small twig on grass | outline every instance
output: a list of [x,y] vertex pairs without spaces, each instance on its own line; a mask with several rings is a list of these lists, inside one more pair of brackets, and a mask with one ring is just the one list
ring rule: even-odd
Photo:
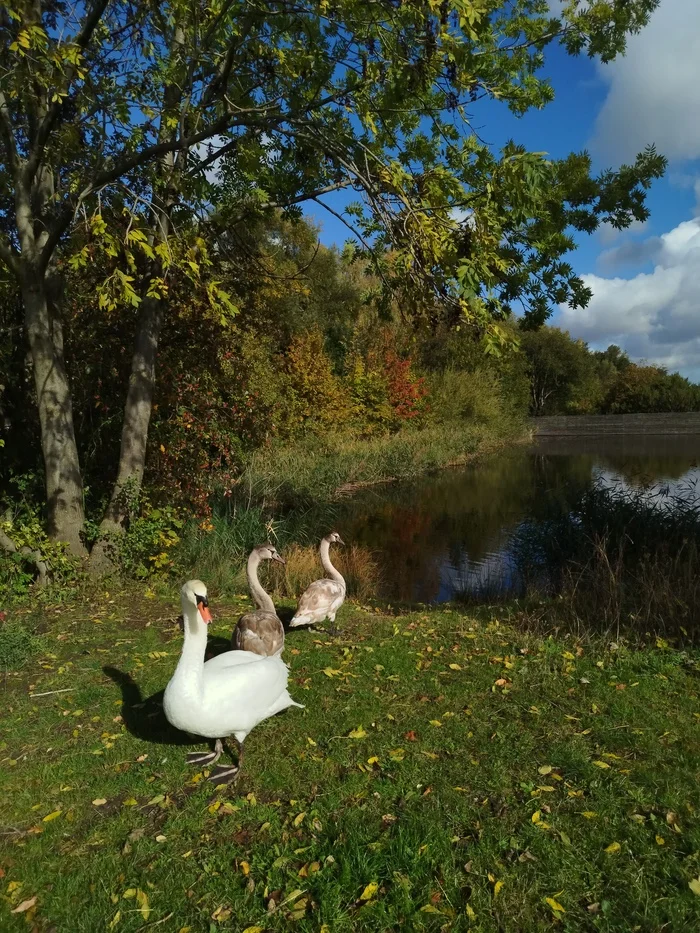
[[61,689],[38,693],[30,693],[29,696],[33,698],[40,697],[73,691],[77,688],[65,688]]

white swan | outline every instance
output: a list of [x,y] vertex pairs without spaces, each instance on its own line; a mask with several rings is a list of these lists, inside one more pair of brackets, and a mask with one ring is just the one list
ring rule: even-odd
[[254,549],[249,556],[246,573],[249,588],[257,609],[241,616],[233,632],[232,641],[234,649],[243,650],[264,656],[280,655],[284,646],[284,627],[275,610],[273,600],[261,585],[257,575],[258,566],[262,560],[274,560],[282,564],[286,563],[272,544],[268,543]]
[[216,764],[223,751],[223,739],[233,735],[238,743],[238,767],[219,767],[209,780],[220,785],[238,777],[242,763],[244,740],[254,727],[265,719],[291,706],[304,707],[292,699],[287,691],[288,669],[280,657],[263,657],[247,651],[228,651],[203,663],[207,640],[207,625],[211,620],[205,584],[193,579],[182,586],[181,599],[184,622],[184,643],[179,663],[164,692],[163,707],[167,720],[179,730],[216,740],[215,752],[190,754],[187,759],[190,764]]
[[334,624],[336,614],[344,602],[346,594],[346,586],[344,578],[333,565],[330,559],[330,544],[335,543],[344,544],[338,533],[333,532],[322,539],[320,547],[321,562],[329,578],[313,581],[299,599],[296,612],[290,623],[290,627],[295,627],[319,623],[327,618]]

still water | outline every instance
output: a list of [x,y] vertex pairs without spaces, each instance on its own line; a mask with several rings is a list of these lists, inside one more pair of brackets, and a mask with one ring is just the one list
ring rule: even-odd
[[700,436],[542,438],[529,446],[516,447],[465,469],[448,471],[410,483],[375,487],[347,502],[338,518],[345,540],[368,546],[376,553],[384,574],[381,594],[389,599],[430,603],[446,601],[465,593],[475,594],[486,589],[514,590],[518,583],[512,552],[513,536],[524,523],[544,516],[554,503],[564,508],[585,488],[595,483],[626,489],[650,488],[652,492],[661,491],[666,502],[674,495],[686,497],[700,494]]

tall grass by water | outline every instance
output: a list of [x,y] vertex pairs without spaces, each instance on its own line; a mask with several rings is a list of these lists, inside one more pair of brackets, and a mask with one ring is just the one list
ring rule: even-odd
[[252,455],[238,485],[239,494],[254,502],[273,502],[282,507],[300,507],[331,501],[360,487],[388,481],[409,479],[469,460],[475,456],[522,436],[525,428],[520,420],[503,415],[500,419],[482,423],[455,420],[419,430],[405,429],[389,436],[359,438],[339,433],[310,438],[304,445],[281,445],[257,451]]
[[672,495],[660,486],[634,490],[602,488],[599,484],[581,494],[569,510],[523,526],[515,539],[516,562],[529,593],[557,598],[538,612],[545,623],[555,615],[558,625],[617,633],[668,634],[698,641],[700,612],[700,505],[693,487]]
[[[404,430],[390,436],[362,439],[340,433],[322,438],[313,435],[305,446],[275,446],[253,453],[243,473],[227,498],[220,498],[210,523],[191,522],[186,528],[176,556],[176,570],[186,575],[193,569],[219,592],[238,592],[245,587],[245,558],[252,548],[268,539],[273,540],[289,560],[285,573],[270,572],[271,592],[281,596],[296,596],[312,580],[322,575],[317,553],[319,538],[336,527],[339,511],[337,503],[364,486],[396,480],[404,480],[464,462],[525,436],[522,422],[505,416],[483,423],[452,420],[438,426],[417,430]],[[348,541],[349,549],[338,549],[333,556],[348,582],[349,592],[363,599],[376,594],[380,574],[375,559],[369,550],[355,547]]]

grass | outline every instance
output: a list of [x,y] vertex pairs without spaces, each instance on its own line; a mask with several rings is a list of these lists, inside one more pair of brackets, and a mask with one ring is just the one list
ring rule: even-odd
[[304,445],[282,445],[254,452],[241,478],[240,489],[252,502],[269,501],[288,507],[311,506],[329,502],[365,486],[389,481],[409,479],[453,465],[467,462],[475,457],[522,437],[525,432],[522,420],[505,416],[485,422],[457,420],[420,429],[405,429],[391,435],[362,439],[340,433],[330,433],[321,438],[309,438]]
[[[142,591],[84,599],[82,605],[46,611],[41,651],[19,673],[5,676],[0,747],[2,840],[0,924],[3,930],[72,933],[161,931],[392,931],[689,930],[700,928],[700,898],[689,886],[700,874],[698,655],[681,653],[665,643],[632,652],[625,645],[523,634],[509,628],[498,610],[389,611],[347,603],[339,615],[340,636],[304,630],[289,633],[290,693],[305,705],[264,722],[247,740],[246,768],[237,787],[217,790],[183,764],[186,747],[168,744],[152,702],[139,703],[165,686],[180,653],[176,603],[145,598]],[[214,598],[212,635],[226,639],[247,600]]]

